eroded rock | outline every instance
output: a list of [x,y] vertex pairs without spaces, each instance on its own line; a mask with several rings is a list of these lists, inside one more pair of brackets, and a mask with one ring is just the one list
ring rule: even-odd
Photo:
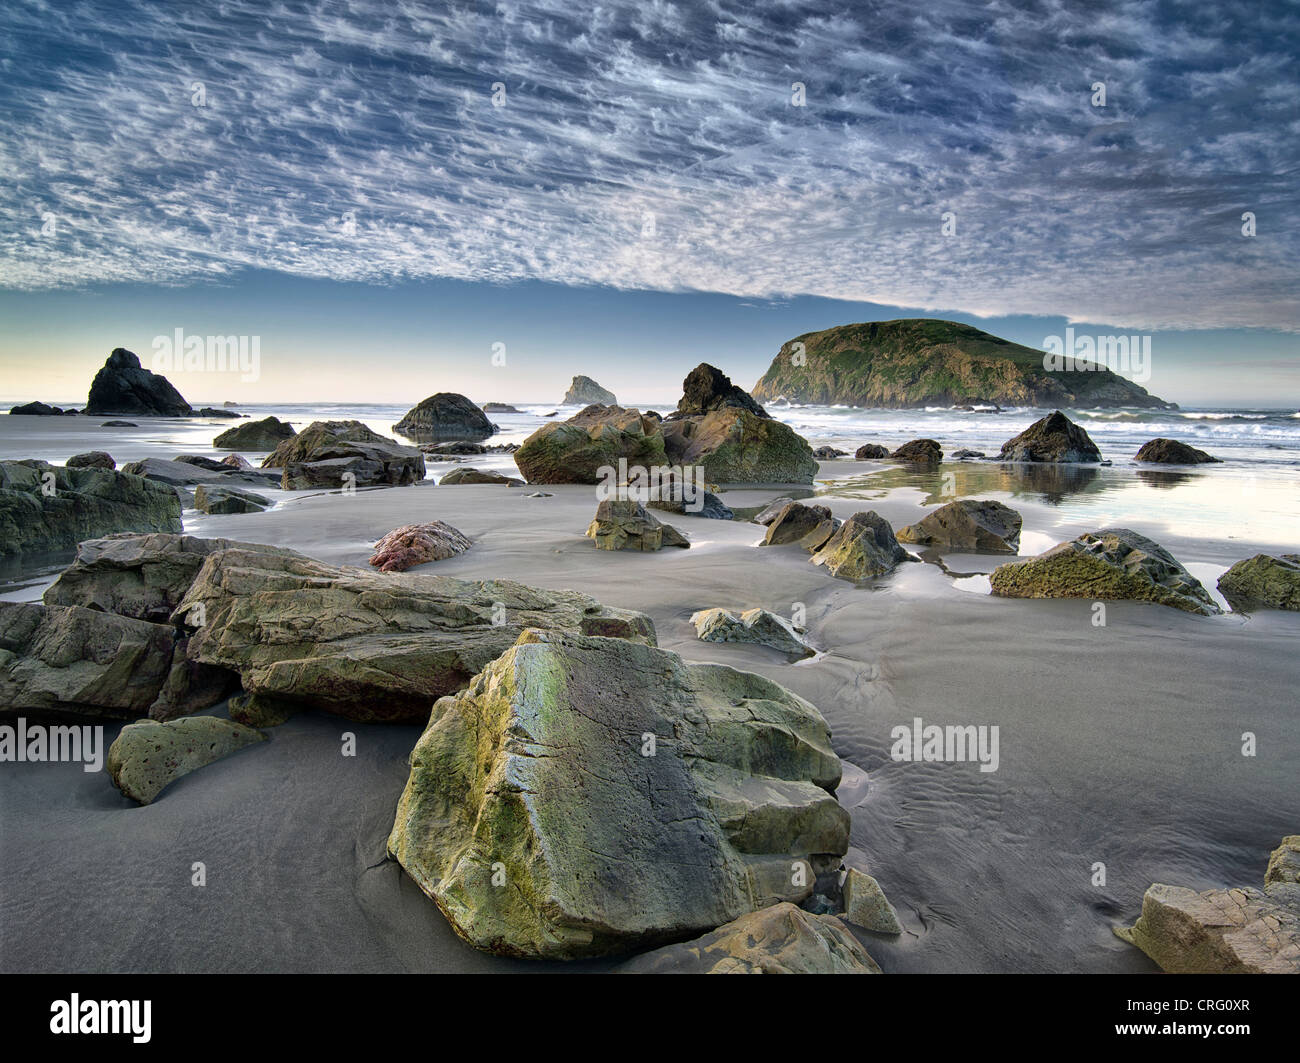
[[663,547],[689,547],[689,540],[670,525],[662,523],[641,504],[631,499],[607,499],[598,503],[597,512],[585,534],[595,540],[597,549],[616,550],[656,551]]
[[863,580],[890,572],[901,562],[915,559],[898,543],[889,523],[873,511],[853,513],[811,558],[812,563],[825,567],[828,573],[839,578],[854,580]]
[[403,526],[384,536],[377,544],[369,563],[383,572],[401,572],[418,565],[449,558],[464,552],[472,545],[471,540],[458,530],[441,520]]
[[1017,553],[1023,519],[1018,512],[997,501],[964,499],[949,503],[929,513],[920,522],[900,528],[896,534],[898,541],[911,544],[972,552]]
[[267,740],[267,736],[258,731],[235,722],[210,716],[199,716],[165,722],[142,720],[125,726],[109,749],[106,764],[112,782],[126,796],[142,805],[150,804],[167,785],[181,777],[250,745]]

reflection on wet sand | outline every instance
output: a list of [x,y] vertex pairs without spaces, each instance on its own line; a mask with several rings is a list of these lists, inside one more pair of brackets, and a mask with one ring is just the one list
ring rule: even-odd
[[888,468],[836,484],[829,492],[844,497],[879,499],[900,487],[918,488],[927,493],[923,504],[932,505],[950,501],[955,497],[975,497],[992,492],[1001,492],[1015,496],[1037,495],[1050,504],[1058,504],[1068,495],[1123,487],[1121,481],[1100,476],[1101,470],[1095,466],[1055,464],[976,463],[962,462],[930,466],[908,465]]

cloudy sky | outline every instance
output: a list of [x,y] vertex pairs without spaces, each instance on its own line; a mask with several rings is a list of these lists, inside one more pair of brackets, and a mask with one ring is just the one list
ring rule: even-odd
[[[787,337],[837,323],[922,314],[959,319],[1034,346],[1064,328],[1153,333],[1152,392],[1181,401],[1300,403],[1300,71],[1300,4],[1187,2],[803,3],[798,0],[470,3],[371,2],[170,4],[7,1],[0,15],[0,398],[78,399],[110,346],[129,345],[147,359],[152,336],[174,332],[261,335],[264,378],[224,395],[181,386],[189,398],[413,400],[443,388],[486,398],[547,400],[576,371],[646,400],[672,398],[686,369],[707,357],[750,386]],[[506,366],[491,366],[493,343],[506,343]]]

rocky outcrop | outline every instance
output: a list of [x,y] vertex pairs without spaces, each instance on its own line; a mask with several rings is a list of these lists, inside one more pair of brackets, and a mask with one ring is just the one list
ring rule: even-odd
[[826,506],[811,506],[791,500],[767,523],[767,531],[762,546],[797,544],[811,553],[821,548],[840,525]]
[[1161,437],[1153,439],[1144,444],[1137,453],[1134,460],[1138,462],[1191,465],[1206,463],[1218,463],[1220,460],[1203,451],[1176,440]]
[[890,451],[884,446],[877,444],[864,444],[858,448],[854,455],[856,460],[873,460],[887,458],[890,456]]
[[483,411],[466,397],[455,393],[438,393],[423,400],[405,414],[394,427],[395,432],[423,442],[436,442],[456,440],[474,441],[489,438],[496,430]]
[[245,692],[258,702],[284,702],[296,709],[313,708],[361,721],[424,722],[434,699],[463,688],[484,667],[510,647],[523,629],[532,627],[654,642],[654,626],[644,614],[606,607],[580,592],[536,589],[507,580],[464,580],[416,573],[381,573],[368,569],[328,565],[290,551],[239,547],[212,552],[173,615],[173,621],[191,634],[187,655],[194,661],[238,673]]
[[942,461],[943,455],[941,447],[935,440],[923,438],[910,441],[897,448],[890,456],[893,460],[915,464],[936,464]]
[[586,531],[586,536],[595,540],[596,548],[604,550],[631,550],[647,552],[656,551],[663,547],[676,547],[689,548],[689,540],[670,525],[661,522],[640,503],[630,499],[605,499],[598,504],[596,514]]
[[898,541],[910,544],[971,552],[1002,553],[1017,553],[1022,524],[1021,514],[998,501],[964,499],[949,503],[929,513],[918,523],[901,528],[896,534]]
[[913,559],[898,542],[889,523],[873,511],[853,513],[811,558],[813,564],[823,566],[830,575],[849,580],[862,580],[885,574],[893,570],[899,563]]
[[1086,432],[1058,410],[1037,421],[1020,434],[1003,444],[998,461],[1065,463],[1098,462],[1102,459],[1100,452]]
[[388,850],[440,908],[458,934],[477,948],[502,955],[562,959],[623,953],[706,932],[750,912],[810,895],[816,873],[837,865],[848,844],[849,815],[832,796],[841,774],[825,722],[814,707],[766,678],[716,665],[688,665],[676,654],[626,641],[529,630],[458,695],[438,701],[411,756],[411,775],[397,810]]
[[757,400],[896,408],[938,406],[987,405],[1076,408],[1113,407],[1176,408],[1096,362],[1090,369],[1050,370],[1044,366],[1044,351],[1015,344],[963,323],[923,318],[851,324],[799,336],[785,343],[752,392]]
[[851,867],[846,873],[842,886],[842,897],[844,908],[843,918],[848,922],[872,932],[893,935],[901,934],[903,929],[899,921],[895,910],[874,877]]
[[201,512],[212,515],[254,513],[263,511],[272,504],[270,499],[252,492],[238,490],[224,486],[202,485],[195,487],[194,498],[194,507]]
[[294,437],[283,442],[262,462],[262,467],[282,469],[281,487],[285,490],[324,488],[405,485],[423,480],[426,472],[424,457],[417,448],[405,446],[374,432],[360,421],[314,422]]
[[683,396],[679,401],[676,411],[669,415],[669,420],[703,416],[712,412],[726,408],[736,408],[745,410],[759,418],[771,417],[750,394],[735,384],[717,368],[706,363],[701,363],[687,375],[683,383]]
[[712,608],[694,613],[690,619],[696,630],[697,639],[708,642],[735,642],[759,644],[798,657],[810,656],[817,651],[803,638],[803,630],[781,616],[760,608],[753,608],[736,615],[722,608]]
[[1300,835],[1287,836],[1270,856],[1262,890],[1252,887],[1207,890],[1199,893],[1184,887],[1154,884],[1144,894],[1141,916],[1131,928],[1115,928],[1116,936],[1140,948],[1166,972],[1180,974],[1300,974]]
[[1218,589],[1234,609],[1249,611],[1261,608],[1288,610],[1300,610],[1300,554],[1286,554],[1278,556],[1259,554],[1235,563],[1218,580]]
[[818,467],[811,446],[788,426],[769,417],[759,417],[743,407],[726,405],[702,416],[665,421],[662,426],[664,444],[672,464],[700,466],[708,483],[811,483]]
[[565,422],[553,422],[542,426],[526,439],[515,454],[516,463],[529,484],[585,483],[599,483],[604,469],[617,469],[621,458],[629,465],[643,468],[664,467],[669,463],[659,422],[632,409],[597,406],[584,409]]
[[620,973],[637,974],[880,974],[880,968],[839,919],[831,915],[814,915],[787,901],[741,917],[695,940],[667,946],[641,955],[619,967]]
[[66,468],[95,468],[111,470],[116,469],[116,462],[109,453],[101,451],[90,451],[74,455],[67,459]]
[[296,433],[291,425],[273,416],[268,417],[239,426],[235,426],[220,434],[213,441],[214,449],[245,450],[253,452],[274,451],[283,441],[293,438]]
[[452,557],[464,552],[472,545],[471,540],[458,530],[444,522],[436,521],[402,526],[387,534],[377,544],[368,564],[384,572],[403,572],[415,566]]
[[0,555],[30,551],[51,551],[69,548],[86,539],[121,531],[182,531],[181,504],[174,491],[125,472],[94,468],[59,468],[36,460],[0,462]]
[[1204,587],[1161,546],[1136,532],[1119,527],[1081,535],[1076,539],[1056,545],[1037,557],[1001,565],[989,576],[993,594],[1005,597],[1026,598],[1083,598],[1095,600],[1143,600],[1206,616],[1221,612]]
[[575,375],[572,380],[571,384],[562,401],[562,405],[584,405],[597,404],[607,406],[613,406],[617,404],[617,399],[613,393],[602,387],[590,378],[582,375]]
[[137,355],[123,348],[115,348],[92,382],[85,411],[89,415],[119,414],[166,417],[188,416],[194,413],[192,408],[166,378],[143,368]]
[[68,412],[76,413],[76,411],[66,411],[62,408],[37,401],[16,405],[10,409],[9,416],[61,416]]
[[125,726],[109,748],[106,764],[112,783],[125,795],[143,806],[151,803],[164,788],[177,779],[246,747],[266,740],[266,735],[236,722],[209,716],[200,716],[164,722],[144,720]]
[[462,485],[490,485],[523,486],[524,480],[467,466],[463,466],[452,470],[439,479],[439,484],[447,486]]

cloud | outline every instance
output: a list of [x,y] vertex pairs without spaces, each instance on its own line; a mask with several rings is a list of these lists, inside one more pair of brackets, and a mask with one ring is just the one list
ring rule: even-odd
[[[1294,196],[1300,105],[1293,55],[1300,51],[1300,10],[1288,4],[1245,18],[1233,5],[1069,2],[969,4],[953,2],[836,10],[800,1],[606,2],[585,12],[565,0],[443,6],[376,0],[318,3],[309,10],[235,1],[194,9],[162,4],[6,4],[0,24],[0,285],[21,290],[123,281],[179,285],[251,268],[376,283],[423,277],[722,292],[762,300],[804,294],[944,311],[1051,314],[1136,328],[1257,326],[1296,330],[1300,235]],[[1106,83],[1106,107],[1092,106],[1093,83]],[[1244,212],[1254,212],[1257,236],[1242,236]],[[956,235],[941,234],[943,212],[953,214]],[[806,106],[793,106],[795,82],[804,85]]]

